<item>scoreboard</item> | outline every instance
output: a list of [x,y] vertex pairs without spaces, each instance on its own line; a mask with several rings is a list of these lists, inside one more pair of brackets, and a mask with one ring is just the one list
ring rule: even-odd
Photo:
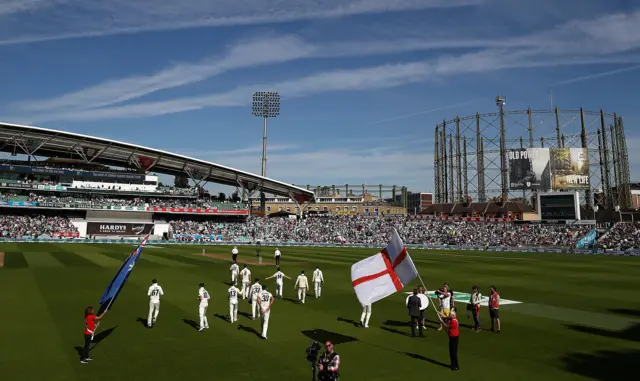
[[549,193],[539,193],[537,202],[539,216],[542,221],[549,220],[580,220],[580,194],[577,192],[551,192]]

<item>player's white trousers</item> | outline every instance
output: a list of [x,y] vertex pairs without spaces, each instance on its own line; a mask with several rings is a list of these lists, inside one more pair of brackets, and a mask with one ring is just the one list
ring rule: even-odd
[[316,298],[319,298],[321,295],[322,287],[322,283],[320,282],[314,282],[315,294]]
[[149,306],[149,310],[147,324],[149,326],[151,326],[152,322],[156,320],[158,316],[160,307],[160,302],[156,302],[150,301]]
[[250,283],[248,282],[242,282],[242,286],[241,293],[243,297],[243,299],[246,299],[248,297],[250,288]]
[[231,323],[234,323],[236,320],[237,322],[238,307],[238,303],[236,302],[230,302],[229,306],[230,318]]
[[231,282],[235,285],[237,284],[237,280],[238,274],[234,272],[232,272],[231,275]]
[[276,296],[278,296],[283,297],[282,293],[283,289],[283,283],[280,283],[276,282]]
[[208,328],[208,321],[206,315],[206,311],[207,313],[208,306],[199,306],[199,312],[200,324],[200,328]]
[[271,310],[268,311],[262,314],[261,320],[262,324],[262,336],[267,339],[267,335],[269,320]]
[[260,316],[260,306],[257,298],[252,298],[252,316],[254,320],[256,316],[256,310],[257,312],[258,319]]
[[298,291],[298,299],[303,303],[305,303],[306,292],[306,288],[299,288]]
[[363,307],[363,311],[360,320],[365,327],[368,327],[368,325],[371,315],[371,305],[367,305]]

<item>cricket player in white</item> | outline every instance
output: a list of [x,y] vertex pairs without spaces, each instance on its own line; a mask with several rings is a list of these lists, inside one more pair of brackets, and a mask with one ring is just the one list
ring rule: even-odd
[[265,280],[266,280],[274,278],[276,279],[276,297],[280,297],[281,298],[283,297],[282,293],[283,287],[283,279],[286,278],[290,280],[291,280],[291,278],[287,276],[282,272],[281,272],[279,267],[277,267],[277,272],[273,275],[269,277],[265,278]]
[[308,288],[308,279],[305,274],[303,270],[299,276],[297,278],[296,282],[294,286],[294,289],[298,288],[298,299],[303,305],[305,302],[306,292]]
[[363,305],[363,311],[361,317],[361,325],[366,328],[369,328],[368,324],[371,316],[372,304],[367,304],[369,305]]
[[245,264],[243,269],[240,273],[240,275],[242,279],[242,286],[241,293],[244,300],[248,297],[250,285],[251,283],[251,271],[248,269],[246,264]]
[[148,295],[150,298],[148,318],[147,325],[150,329],[152,327],[152,323],[155,324],[159,313],[160,303],[160,298],[164,293],[162,287],[158,283],[156,279],[152,279],[152,284],[148,290]]
[[235,262],[231,265],[230,269],[231,277],[231,283],[235,286],[237,285],[237,281],[238,275],[240,271],[239,266]]
[[238,307],[238,296],[240,292],[240,290],[234,285],[232,285],[228,290],[229,305],[230,317],[230,322],[233,323],[237,321]]
[[320,298],[322,289],[322,285],[324,282],[323,273],[317,266],[313,273],[312,280],[313,284],[314,282],[315,296],[316,298]]
[[271,311],[271,307],[274,301],[273,295],[267,290],[267,286],[264,286],[261,293],[260,292],[259,299],[261,312],[262,334],[261,333],[262,338],[266,340],[267,338],[268,325]]
[[199,297],[198,298],[200,302],[199,307],[200,326],[199,331],[202,331],[209,328],[207,319],[206,314],[208,307],[208,303],[210,296],[208,292],[204,287],[204,283],[200,283],[198,293]]
[[256,309],[258,313],[258,317],[260,317],[260,311],[258,298],[263,289],[259,282],[259,278],[256,278],[254,284],[251,286],[250,291],[250,295],[252,306],[252,319],[255,320],[256,316]]

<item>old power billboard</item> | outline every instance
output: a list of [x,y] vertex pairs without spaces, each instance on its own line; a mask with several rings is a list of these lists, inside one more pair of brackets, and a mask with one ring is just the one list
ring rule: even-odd
[[547,189],[551,189],[550,162],[550,153],[548,148],[523,148],[521,149],[512,149],[507,152],[509,169],[509,188],[512,190]]
[[589,163],[588,150],[585,148],[550,148],[550,156],[552,180],[552,187],[554,190],[577,189],[589,189]]

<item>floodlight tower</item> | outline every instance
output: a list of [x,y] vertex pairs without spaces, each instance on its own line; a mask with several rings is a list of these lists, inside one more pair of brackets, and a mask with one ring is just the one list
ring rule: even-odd
[[[261,175],[266,178],[266,155],[267,133],[267,122],[268,118],[276,118],[280,113],[280,95],[276,92],[255,92],[253,95],[253,101],[252,114],[258,117],[262,117],[264,121],[263,134],[262,170]],[[261,197],[260,206],[263,213],[265,212],[265,197],[264,192],[261,191]]]
[[506,103],[506,96],[496,96],[496,104],[499,108],[500,120],[500,146],[501,168],[501,200],[504,202],[508,201],[508,187],[507,174],[506,143],[506,136],[504,118],[504,106]]

